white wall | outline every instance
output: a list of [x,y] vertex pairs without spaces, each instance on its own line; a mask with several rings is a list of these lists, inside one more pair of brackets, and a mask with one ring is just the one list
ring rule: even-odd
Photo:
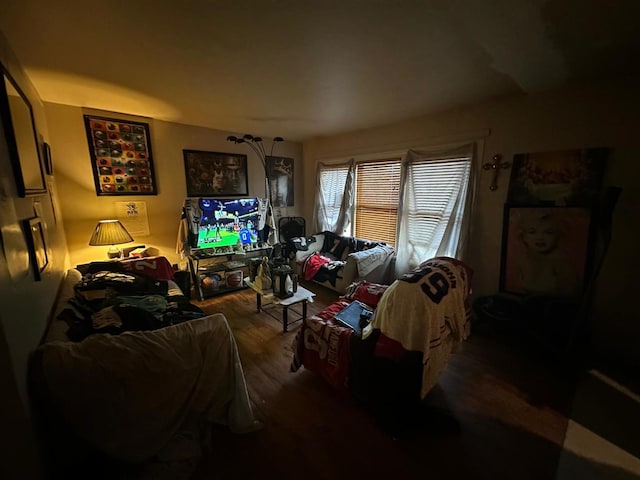
[[[186,192],[183,149],[188,149],[246,154],[248,158],[249,196],[264,197],[264,170],[258,158],[248,146],[225,141],[228,135],[238,135],[238,132],[228,132],[100,111],[83,109],[78,107],[45,103],[47,118],[50,126],[52,154],[55,163],[56,179],[60,192],[60,207],[65,220],[66,232],[72,265],[83,262],[106,258],[107,247],[88,247],[89,237],[98,220],[116,217],[116,202],[129,201],[146,202],[150,231],[150,236],[134,236],[135,242],[155,247],[173,263],[180,263],[179,255],[175,252],[179,221]],[[149,123],[152,149],[158,195],[124,196],[96,196],[83,118],[84,113]],[[303,170],[301,166],[302,145],[290,142],[278,143],[274,151],[275,155],[293,158],[295,167],[296,205],[283,210],[282,215],[293,215],[302,210],[301,203]],[[265,139],[266,146],[271,146],[270,139]]]
[[[23,199],[18,196],[13,170],[9,155],[4,129],[0,129],[0,225],[3,245],[0,251],[0,376],[0,422],[3,426],[0,435],[0,477],[5,478],[36,478],[38,467],[36,446],[32,428],[27,390],[27,368],[30,354],[38,345],[43,334],[62,277],[68,263],[65,235],[62,220],[54,215],[54,206],[57,202],[53,178],[47,177],[49,193]],[[29,265],[24,263],[27,259],[25,238],[20,221],[34,216],[37,207],[45,223],[49,258],[49,265],[42,275],[42,280],[36,282]],[[36,92],[4,38],[0,33],[0,60],[28,97],[33,109],[38,133],[44,140],[50,141],[42,104]],[[9,268],[8,260],[13,258],[18,260],[19,268]]]
[[[472,139],[488,130],[492,133],[486,137],[483,157],[478,159],[480,165],[490,161],[495,154],[501,154],[504,160],[509,160],[517,153],[608,146],[613,149],[604,181],[604,186],[619,186],[624,189],[615,213],[613,239],[607,259],[599,280],[596,298],[595,323],[596,340],[600,348],[631,358],[640,365],[640,355],[632,344],[640,331],[635,296],[634,280],[640,267],[640,259],[634,248],[637,243],[637,222],[640,217],[640,166],[637,139],[640,122],[640,95],[635,78],[590,85],[541,94],[532,94],[514,99],[504,99],[377,128],[308,141],[304,143],[304,156],[308,172],[313,172],[318,160],[420,146],[440,144],[467,138]],[[498,292],[502,233],[503,206],[506,199],[509,172],[501,172],[498,191],[491,192],[489,188],[493,172],[481,170],[472,234],[470,264],[475,269],[474,288],[476,296]],[[315,183],[314,174],[305,176],[305,190],[313,191]],[[312,202],[306,202],[305,216],[310,219],[312,215]]]

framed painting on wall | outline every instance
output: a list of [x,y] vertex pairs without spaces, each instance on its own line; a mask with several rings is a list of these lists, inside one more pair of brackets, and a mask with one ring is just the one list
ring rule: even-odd
[[29,269],[29,259],[25,233],[17,214],[16,207],[9,178],[0,178],[0,240],[2,247],[0,250],[0,259],[5,264],[12,282],[15,284],[28,275]]
[[30,261],[34,275],[36,281],[40,281],[42,277],[42,273],[47,267],[49,262],[43,220],[39,217],[35,217],[22,221],[27,239],[27,244]]
[[605,148],[582,149],[516,154],[514,156],[508,195],[508,203],[515,205],[585,206],[591,205],[600,191],[609,150]]
[[271,198],[274,207],[285,207],[294,205],[294,162],[292,158],[272,156],[266,156],[265,159],[270,184]]
[[500,279],[500,290],[504,292],[525,295],[540,295],[574,297],[582,292],[588,270],[589,242],[591,227],[591,209],[584,207],[524,207],[505,205],[504,216],[502,252]]
[[145,123],[101,117],[89,115],[84,115],[85,125],[91,159],[96,192],[97,196],[120,195],[156,195],[157,192],[149,130],[149,125]]
[[197,150],[183,150],[187,193],[187,197],[199,197],[216,195],[227,196],[247,196],[248,190],[247,155],[241,154],[203,151]]
[[46,142],[43,142],[42,145],[43,154],[43,158],[45,169],[46,174],[52,176],[54,173],[53,166],[53,162],[50,145]]
[[9,74],[4,66],[0,65],[3,76],[3,80],[0,86],[0,111],[10,159],[13,168],[18,194],[22,197],[43,194],[47,191],[40,149],[32,107],[27,97],[17,83]]

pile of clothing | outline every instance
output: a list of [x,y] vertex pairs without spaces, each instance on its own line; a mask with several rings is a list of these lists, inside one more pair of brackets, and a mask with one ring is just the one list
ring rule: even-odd
[[66,333],[71,341],[81,341],[90,335],[97,333],[105,333],[116,335],[126,331],[154,330],[205,316],[202,310],[189,302],[182,292],[176,296],[176,288],[169,289],[169,283],[174,281],[170,278],[156,278],[147,274],[130,272],[118,262],[99,262],[87,269],[81,280],[74,288],[74,296],[68,299],[66,306],[60,313],[57,318],[66,322],[69,327]]

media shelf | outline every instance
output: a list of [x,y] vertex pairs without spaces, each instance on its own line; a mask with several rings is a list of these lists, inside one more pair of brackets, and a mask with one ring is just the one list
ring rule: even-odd
[[244,284],[244,278],[249,275],[249,261],[253,258],[258,258],[269,254],[272,246],[240,251],[216,251],[212,249],[194,249],[188,257],[188,264],[196,297],[201,301],[207,298],[247,288]]

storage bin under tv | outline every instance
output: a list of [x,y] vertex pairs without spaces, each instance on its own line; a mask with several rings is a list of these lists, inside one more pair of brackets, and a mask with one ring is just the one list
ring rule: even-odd
[[188,263],[193,285],[193,289],[198,300],[203,300],[210,297],[246,288],[243,281],[244,277],[249,276],[249,262],[251,258],[259,258],[269,254],[272,247],[257,247],[242,252],[234,251],[224,248],[194,249],[188,257]]

